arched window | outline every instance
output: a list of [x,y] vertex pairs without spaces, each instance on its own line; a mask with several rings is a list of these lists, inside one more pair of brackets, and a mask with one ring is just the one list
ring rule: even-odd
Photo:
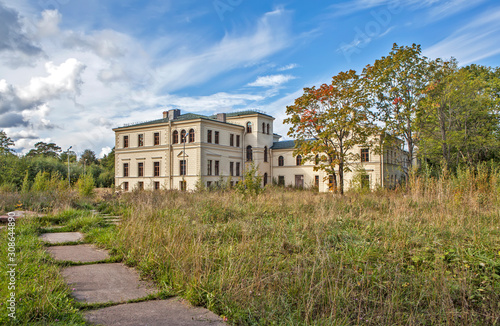
[[267,133],[269,136],[270,132],[270,126],[271,125],[267,124]]
[[268,174],[266,173],[264,173],[263,180],[263,186],[265,187],[267,185],[268,181]]
[[189,141],[190,143],[195,141],[195,133],[194,129],[190,129],[189,132]]
[[252,153],[253,155],[252,146],[248,145],[250,146],[247,146],[246,151],[246,159],[247,161],[251,161],[253,160]]
[[262,133],[265,133],[266,131],[265,127],[265,123],[263,121],[262,126]]
[[246,126],[247,132],[248,133],[252,133],[252,124],[251,122],[247,122]]
[[296,158],[296,165],[298,166],[302,164],[302,156],[300,155],[299,154]]
[[264,149],[264,162],[268,162],[268,150],[267,145]]
[[172,143],[174,144],[178,143],[178,132],[176,129],[173,133],[173,138]]
[[316,165],[319,164],[320,161],[319,154],[316,154],[315,157],[315,163]]
[[283,156],[279,156],[278,161],[278,165],[280,166],[284,166],[284,158]]
[[181,143],[187,142],[186,141],[186,132],[187,131],[183,130],[181,132]]

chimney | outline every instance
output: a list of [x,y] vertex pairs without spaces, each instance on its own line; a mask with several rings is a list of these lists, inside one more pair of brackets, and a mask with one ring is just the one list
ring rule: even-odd
[[168,117],[168,111],[163,111],[163,119],[167,119]]
[[172,109],[168,111],[168,119],[170,120],[174,120],[178,117],[180,116],[180,109]]
[[217,113],[217,121],[226,122],[226,113]]

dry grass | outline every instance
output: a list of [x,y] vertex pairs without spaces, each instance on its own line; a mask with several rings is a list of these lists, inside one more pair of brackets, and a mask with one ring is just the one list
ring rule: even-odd
[[162,288],[179,293],[195,304],[204,305],[227,317],[236,324],[288,324],[326,325],[337,324],[389,325],[498,324],[500,319],[500,197],[497,174],[473,173],[456,177],[446,176],[440,180],[417,178],[411,180],[412,191],[381,191],[369,194],[349,194],[344,197],[301,191],[270,189],[258,196],[248,197],[230,192],[216,192],[187,194],[176,192],[138,192],[124,195],[118,202],[108,202],[125,215],[116,237],[108,238],[109,244],[125,256],[127,261],[155,280]]

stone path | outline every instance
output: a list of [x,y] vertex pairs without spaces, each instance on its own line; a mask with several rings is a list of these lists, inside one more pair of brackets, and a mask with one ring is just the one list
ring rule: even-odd
[[[80,245],[51,246],[46,249],[56,260],[80,263],[94,262],[96,264],[88,264],[63,268],[62,273],[67,283],[73,290],[72,294],[78,302],[87,303],[116,303],[116,305],[105,308],[88,311],[84,313],[86,320],[99,325],[125,325],[136,326],[145,325],[152,326],[159,325],[184,326],[197,325],[201,326],[216,325],[225,325],[221,318],[206,309],[192,306],[183,300],[176,298],[165,300],[155,300],[136,303],[125,303],[130,300],[141,299],[157,292],[152,285],[140,280],[139,274],[135,270],[120,263],[101,263],[110,257],[106,251],[98,249],[91,245],[84,244]],[[71,243],[83,240],[83,234],[76,232],[65,232],[63,233],[45,233],[40,236],[41,240],[53,244]]]

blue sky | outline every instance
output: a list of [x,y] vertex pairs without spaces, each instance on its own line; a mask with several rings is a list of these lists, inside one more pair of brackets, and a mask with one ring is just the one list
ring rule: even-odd
[[179,107],[183,112],[209,114],[247,109],[258,109],[276,117],[274,130],[286,137],[288,126],[282,124],[286,107],[302,94],[302,88],[329,82],[338,72],[353,69],[359,72],[367,65],[389,52],[394,42],[402,45],[421,44],[424,54],[432,59],[456,57],[461,65],[474,63],[497,67],[500,57],[500,2],[491,0],[402,0],[302,1],[196,0],[174,1],[24,0],[10,1],[0,0],[0,126],[16,143],[16,151],[26,152],[38,141],[54,142],[65,149],[71,146],[79,153],[88,147],[101,156],[114,146],[114,134],[111,129],[124,124],[160,118],[163,110]]

